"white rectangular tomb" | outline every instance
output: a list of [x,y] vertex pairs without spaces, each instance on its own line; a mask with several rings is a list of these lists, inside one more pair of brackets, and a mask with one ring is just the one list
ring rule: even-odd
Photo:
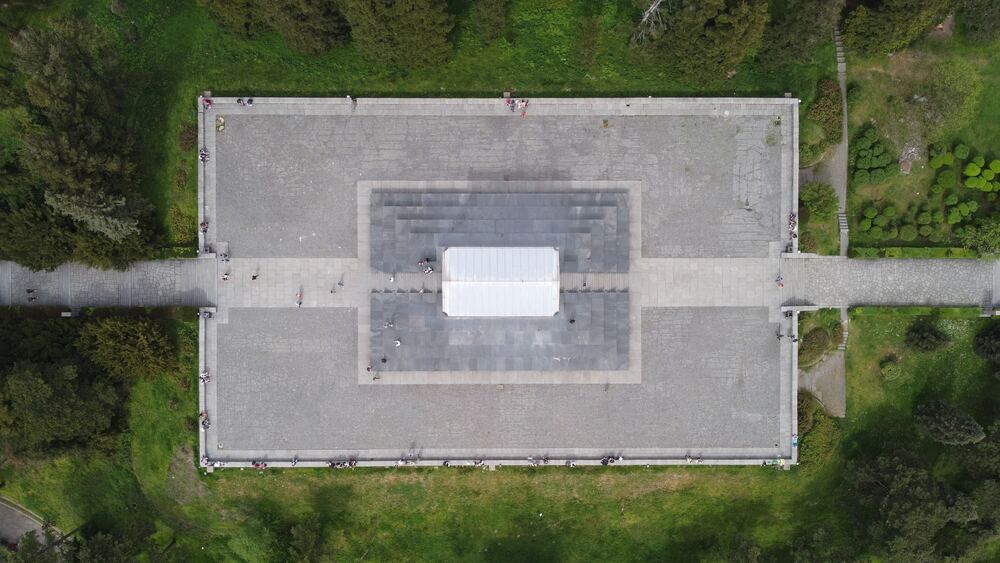
[[449,247],[443,252],[443,312],[451,317],[547,317],[555,315],[559,310],[559,251],[552,247]]

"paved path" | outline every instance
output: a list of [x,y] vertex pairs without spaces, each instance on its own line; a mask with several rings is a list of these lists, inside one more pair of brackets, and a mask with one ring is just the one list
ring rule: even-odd
[[[210,258],[138,262],[126,271],[103,271],[76,264],[66,264],[51,272],[35,272],[10,262],[0,262],[0,305],[13,306],[23,305],[56,306],[71,308],[91,306],[105,307],[162,306],[202,306],[214,304],[216,293],[216,261]],[[35,294],[28,295],[27,289],[35,289]],[[37,298],[33,301],[27,300],[32,296]]]
[[38,518],[12,501],[0,497],[0,539],[10,543],[18,543],[21,537],[31,531],[35,531],[41,540],[43,524]]
[[[632,272],[609,279],[609,285],[628,285],[644,307],[692,306],[748,306],[813,305],[825,307],[926,305],[931,306],[995,306],[1000,290],[1000,262],[959,259],[888,259],[868,260],[839,257],[797,257],[793,258],[640,259]],[[95,270],[75,264],[62,266],[53,272],[34,272],[9,262],[0,262],[0,305],[30,305],[71,307],[214,306],[220,291],[229,307],[287,307],[294,304],[296,292],[304,291],[303,307],[360,306],[369,296],[356,288],[377,286],[379,274],[366,274],[358,259],[233,259],[225,264],[211,257],[140,262],[125,272]],[[771,290],[779,269],[786,287],[779,293]],[[566,289],[584,279],[581,275],[563,280]],[[28,302],[27,288],[37,289],[37,301]],[[338,280],[345,280],[346,289],[331,293]],[[433,290],[436,279],[421,277]],[[229,281],[220,280],[224,272],[230,272]],[[250,279],[253,273],[260,274],[257,280]]]
[[811,392],[820,402],[830,416],[841,417],[846,416],[845,352],[838,350],[825,358],[818,364],[810,368],[800,370],[799,383],[799,388]]

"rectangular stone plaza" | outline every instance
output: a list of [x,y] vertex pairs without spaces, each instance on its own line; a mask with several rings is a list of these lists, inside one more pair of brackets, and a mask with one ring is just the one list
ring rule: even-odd
[[[798,100],[792,99],[532,99],[522,113],[498,99],[318,99],[256,98],[252,106],[206,95],[199,103],[202,166],[199,182],[202,259],[216,264],[216,304],[202,320],[201,457],[206,466],[324,466],[349,460],[359,465],[577,463],[669,464],[678,463],[753,464],[796,461],[796,315],[784,310],[780,282],[783,260],[798,250],[787,220],[797,207]],[[442,305],[443,252],[460,247],[558,250],[558,311],[537,316],[448,316]],[[511,273],[504,299],[532,283]],[[492,311],[499,307],[475,301],[460,311]],[[510,257],[512,252],[483,252],[481,256]]]

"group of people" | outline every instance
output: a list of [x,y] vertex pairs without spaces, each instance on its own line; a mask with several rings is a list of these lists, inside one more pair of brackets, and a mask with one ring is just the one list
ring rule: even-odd
[[327,462],[327,468],[337,469],[348,468],[352,469],[356,467],[357,463],[357,459],[351,458],[346,461],[334,461],[332,460]]
[[252,461],[250,466],[254,469],[257,469],[262,470],[267,468],[267,464],[266,462],[258,461]]
[[797,216],[794,212],[789,214],[788,223],[789,234],[792,239],[797,238]]
[[199,149],[199,160],[204,163],[209,161],[209,153],[207,149],[203,147]]
[[432,258],[425,258],[417,262],[418,266],[423,268],[423,273],[429,275],[434,272],[434,268],[430,264]]
[[199,415],[200,424],[202,431],[206,431],[210,428],[211,424],[207,411],[201,411]]
[[26,288],[27,298],[28,302],[33,302],[37,300],[37,294],[36,296],[37,291],[36,289],[28,288],[27,290]]
[[624,457],[620,455],[616,457],[614,456],[606,456],[601,459],[601,464],[605,466],[610,465],[608,464],[613,464],[617,461],[623,461]]
[[199,374],[199,377],[200,383],[205,384],[211,381],[211,376],[208,370],[206,369]]
[[510,111],[513,113],[520,111],[520,115],[523,119],[526,115],[526,108],[528,107],[529,101],[525,99],[515,100],[509,98],[505,98],[505,102]]
[[697,458],[692,457],[688,454],[686,457],[686,462],[690,464],[691,463],[695,463],[699,464],[703,463],[703,460],[701,456],[695,457]]

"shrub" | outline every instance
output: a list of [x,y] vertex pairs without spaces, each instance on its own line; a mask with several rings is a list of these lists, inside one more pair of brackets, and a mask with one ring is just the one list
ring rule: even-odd
[[880,361],[880,374],[885,381],[892,381],[898,378],[902,375],[902,368],[899,363],[897,358],[894,356],[889,356]]
[[873,206],[868,206],[864,211],[864,216],[868,218],[873,219],[879,214],[877,208]]
[[978,155],[971,161],[977,166],[981,168],[985,167],[985,157],[982,155]]
[[897,215],[897,209],[893,206],[890,205],[883,209],[882,214],[888,217],[893,218]]
[[831,185],[819,182],[808,182],[801,187],[800,192],[800,201],[806,208],[809,212],[811,217],[822,220],[832,218],[835,214],[837,210],[838,200],[836,192]]
[[831,458],[842,438],[842,431],[833,419],[821,412],[814,414],[815,421],[808,433],[802,435],[800,439],[799,462],[806,467],[821,465]]
[[866,217],[860,221],[859,226],[860,231],[869,231],[872,227],[872,220]]
[[508,0],[478,0],[475,6],[474,12],[475,24],[480,36],[483,40],[488,42],[497,39],[502,33],[506,23],[506,17],[508,5]]
[[987,169],[982,169],[981,173],[981,177],[983,180],[990,181],[995,178],[996,174],[992,169],[986,168]]
[[958,208],[953,207],[949,211],[947,218],[947,223],[951,225],[957,224],[961,221],[963,217],[961,213]]
[[920,405],[915,409],[914,420],[917,427],[930,438],[940,443],[948,445],[961,445],[979,442],[985,438],[985,431],[971,416],[941,401],[933,401]]
[[890,240],[898,238],[899,232],[897,227],[892,226],[885,230],[883,240]]
[[918,214],[916,220],[919,225],[929,225],[932,221],[932,217],[931,212],[925,211]]
[[969,200],[971,201],[965,202],[969,210],[970,214],[977,212],[979,209],[979,203],[973,200]]
[[945,221],[945,216],[943,210],[936,210],[933,214],[933,219],[936,224],[943,224]]
[[1000,174],[1000,159],[995,159],[997,160],[992,160],[989,164],[989,166],[990,170],[997,174]]
[[807,117],[821,125],[827,139],[837,142],[842,138],[842,104],[840,91],[838,83],[832,80],[820,80],[817,85],[817,95],[807,111]]
[[848,86],[847,93],[847,103],[849,108],[853,107],[859,101],[860,101],[863,95],[863,89],[859,84],[853,83]]
[[973,348],[976,353],[983,358],[993,363],[1000,363],[1000,321],[993,321],[988,324],[976,334],[973,344]]
[[947,335],[943,332],[933,320],[929,318],[923,317],[917,319],[911,323],[907,330],[905,341],[908,346],[916,350],[923,351],[934,351],[946,344],[949,340]]
[[880,215],[873,220],[873,224],[883,228],[889,224],[891,220],[888,216],[884,215]]
[[955,157],[960,160],[966,159],[969,155],[970,151],[969,147],[965,145],[960,143],[955,148],[953,152]]
[[879,226],[874,226],[870,229],[869,234],[873,239],[880,240],[884,239],[884,232],[883,227]]
[[859,169],[854,172],[852,179],[856,185],[862,185],[866,184],[870,182],[870,175],[868,170],[864,169]]
[[949,169],[943,171],[939,174],[937,178],[936,183],[944,187],[948,188],[952,187],[956,184],[958,180],[958,176],[954,170]]
[[969,162],[966,166],[963,171],[964,175],[972,177],[977,176],[981,173],[981,168],[977,164],[973,162]]
[[924,225],[919,228],[918,232],[919,232],[920,236],[926,237],[930,236],[933,232],[933,228],[929,225]]
[[800,365],[804,367],[814,364],[819,361],[830,348],[832,341],[829,331],[822,327],[818,327],[811,330],[804,335],[799,344],[798,352]]
[[959,199],[956,194],[951,194],[944,199],[944,204],[947,206],[953,206],[958,204]]
[[969,216],[970,212],[967,202],[966,204],[966,202],[962,202],[957,205],[957,208],[963,217]]
[[917,237],[917,227],[910,224],[908,224],[901,227],[899,231],[899,238],[905,241],[909,242],[915,240]]

